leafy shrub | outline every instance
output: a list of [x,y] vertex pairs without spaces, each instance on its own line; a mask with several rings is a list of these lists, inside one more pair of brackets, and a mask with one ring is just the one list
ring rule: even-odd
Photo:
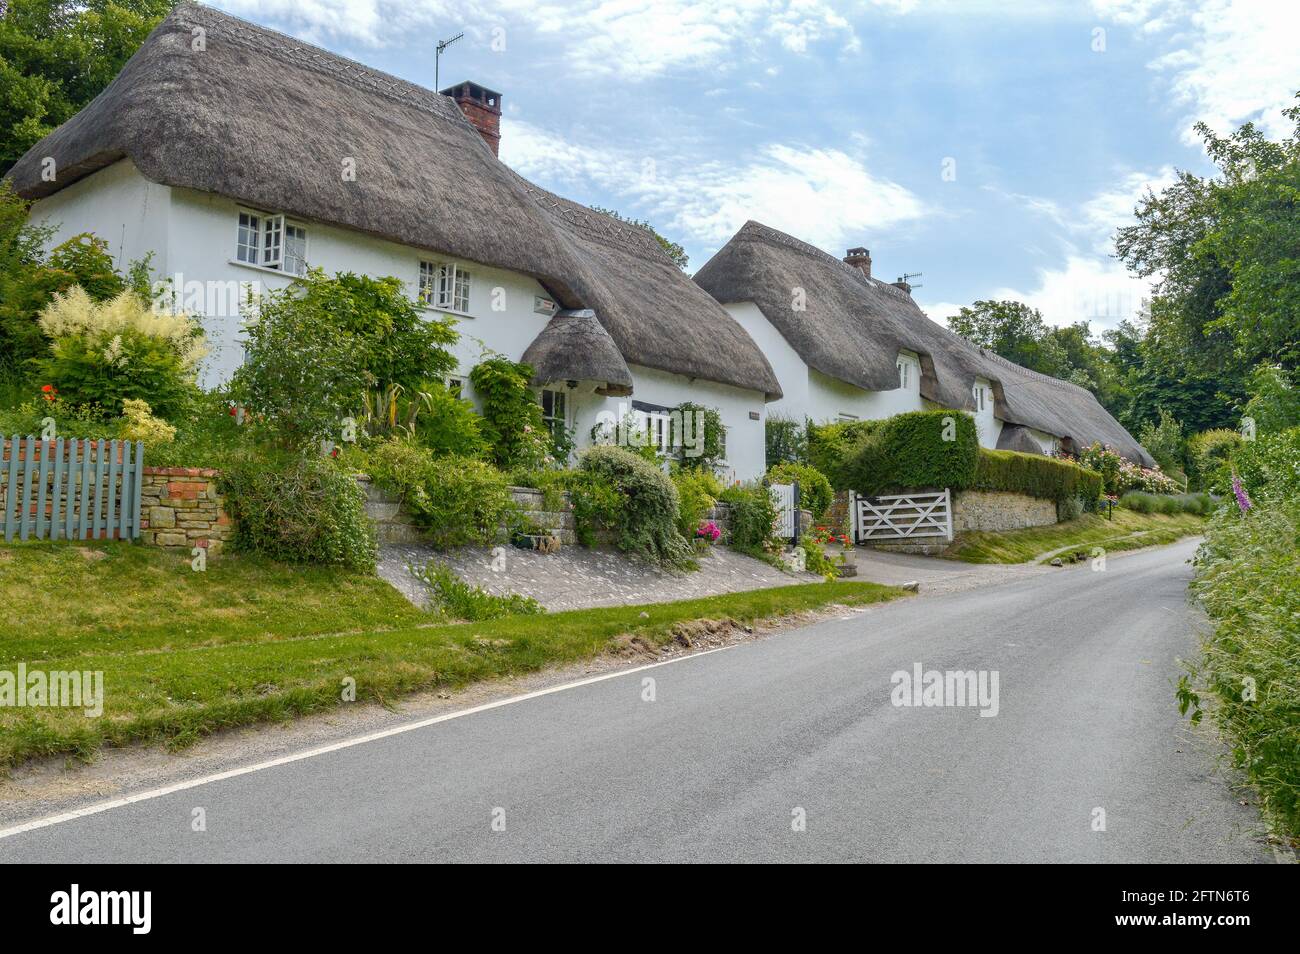
[[839,573],[839,563],[827,556],[821,544],[807,536],[800,539],[799,545],[804,554],[804,566],[807,571],[822,576],[828,581],[835,579]]
[[150,406],[142,400],[129,399],[123,402],[123,420],[119,430],[119,435],[122,440],[143,442],[147,449],[172,442],[175,438],[177,429],[165,421],[152,415]]
[[[1296,673],[1300,671],[1300,588],[1294,584],[1300,577],[1300,498],[1279,496],[1259,486],[1257,496],[1265,501],[1243,517],[1235,507],[1222,509],[1209,523],[1205,543],[1197,553],[1193,591],[1216,625],[1212,634],[1203,644],[1201,657],[1190,673],[1199,688],[1210,693],[1217,703],[1209,709],[1231,748],[1232,760],[1259,790],[1265,814],[1292,838],[1300,837],[1300,696],[1295,691]],[[1178,693],[1184,707],[1193,706],[1192,721],[1200,720],[1199,696],[1185,678]]]
[[768,471],[767,477],[771,483],[791,483],[798,480],[801,497],[801,507],[810,511],[815,522],[824,519],[834,499],[834,491],[828,479],[819,471],[810,465],[788,462],[771,467]]
[[1086,467],[1102,475],[1104,493],[1111,495],[1119,495],[1133,489],[1155,494],[1172,494],[1180,492],[1184,489],[1181,481],[1177,481],[1157,468],[1145,468],[1122,457],[1110,447],[1095,443],[1080,454],[1079,462]]
[[693,539],[700,524],[715,504],[723,489],[721,483],[711,471],[697,468],[683,469],[674,467],[670,475],[679,497],[678,530],[686,539]]
[[720,414],[716,409],[691,402],[684,402],[669,412],[672,429],[669,444],[672,458],[681,468],[711,471],[724,459],[724,439],[725,433]]
[[349,273],[338,273],[332,279],[317,271],[296,283],[303,307],[317,311],[323,321],[354,340],[359,350],[359,360],[372,386],[382,389],[395,385],[414,391],[426,380],[442,378],[456,367],[456,361],[448,348],[459,340],[452,319],[432,319],[408,298],[404,282],[395,276],[377,278]]
[[640,555],[651,561],[671,566],[687,566],[691,563],[690,546],[677,529],[679,498],[672,481],[659,469],[635,454],[615,446],[597,446],[586,449],[579,455],[579,466],[582,471],[605,478],[622,497],[618,520],[619,545],[621,549]]
[[479,460],[452,455],[434,457],[430,450],[408,440],[394,439],[382,442],[369,450],[367,460],[370,475],[377,485],[396,493],[418,527],[427,534],[435,545],[445,548],[473,543],[491,543],[502,526],[516,511],[505,475],[491,465]]
[[62,397],[73,404],[96,404],[112,413],[128,399],[145,400],[164,419],[178,412],[193,384],[198,362],[206,352],[200,325],[186,314],[157,313],[133,292],[124,292],[107,302],[97,303],[79,285],[64,293],[58,293],[40,315],[40,328],[52,341],[49,355],[35,362],[38,377],[55,386]]
[[541,408],[531,388],[532,369],[528,364],[514,362],[502,355],[489,353],[470,371],[470,378],[482,407],[482,432],[495,463],[504,469],[528,468],[532,469],[553,463],[551,437],[544,424]]
[[935,488],[966,489],[975,479],[979,448],[974,418],[963,412],[940,410],[900,414],[880,422],[857,446],[844,469],[852,490],[868,495],[900,490]]
[[482,434],[481,419],[468,401],[457,397],[438,380],[422,384],[419,391],[420,409],[414,425],[415,435],[418,441],[437,455],[454,455],[479,458],[486,456],[488,448]]
[[1252,498],[1293,499],[1300,499],[1300,426],[1281,432],[1261,435],[1254,441],[1244,442],[1233,459],[1243,484]]
[[1275,433],[1300,425],[1300,389],[1292,383],[1290,374],[1280,366],[1263,362],[1252,371],[1246,383],[1246,390],[1250,396],[1243,410],[1243,416],[1254,420],[1257,434]]
[[1159,423],[1145,422],[1138,433],[1139,443],[1146,448],[1161,469],[1167,472],[1181,471],[1184,466],[1185,444],[1181,424],[1165,408],[1159,408]]
[[847,467],[862,442],[881,425],[881,421],[848,421],[822,424],[807,423],[806,434],[807,462],[827,477],[835,490],[853,490]]
[[1153,494],[1142,491],[1128,491],[1119,500],[1119,505],[1127,509],[1146,514],[1155,513],[1169,515],[1184,513],[1207,515],[1215,508],[1214,499],[1207,493],[1193,493],[1174,495]]
[[232,543],[233,549],[262,554],[287,562],[338,565],[361,571],[374,571],[377,549],[373,531],[364,510],[364,494],[354,479],[325,458],[310,456],[249,455],[232,462],[221,472],[220,485],[234,528]]
[[595,544],[597,532],[617,530],[623,498],[611,480],[600,474],[570,469],[559,470],[548,469],[539,471],[517,471],[510,477],[515,486],[535,488],[542,492],[544,506],[551,511],[561,511],[565,505],[562,494],[567,493],[575,528],[575,536],[579,544],[590,547]]
[[769,468],[784,463],[803,463],[807,461],[808,447],[808,438],[807,425],[803,422],[777,415],[769,415],[765,421],[765,438],[766,464]]
[[994,451],[981,448],[978,455],[976,476],[972,485],[976,489],[1012,492],[1059,502],[1072,499],[1094,501],[1102,494],[1102,476],[1089,469],[1068,461],[1032,454],[1009,451]]
[[1242,437],[1237,431],[1229,429],[1213,429],[1190,436],[1187,441],[1187,454],[1190,478],[1198,488],[1222,493],[1228,491],[1231,474],[1231,458],[1242,443]]
[[776,544],[775,527],[779,514],[776,504],[768,487],[759,482],[746,485],[728,487],[721,495],[721,500],[730,506],[729,533],[729,543],[736,549],[752,552],[769,550]]
[[413,574],[429,587],[431,608],[452,618],[472,622],[491,620],[517,615],[536,615],[546,613],[544,607],[533,598],[517,594],[501,596],[490,593],[481,587],[464,582],[447,566],[432,562],[413,570]]

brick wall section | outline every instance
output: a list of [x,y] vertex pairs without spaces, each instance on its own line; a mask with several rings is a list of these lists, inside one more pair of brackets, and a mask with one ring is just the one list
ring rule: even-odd
[[225,511],[216,486],[217,471],[197,468],[162,468],[145,466],[141,505],[142,542],[161,547],[191,549],[195,547],[205,548],[213,555],[220,553],[232,530],[231,522]]

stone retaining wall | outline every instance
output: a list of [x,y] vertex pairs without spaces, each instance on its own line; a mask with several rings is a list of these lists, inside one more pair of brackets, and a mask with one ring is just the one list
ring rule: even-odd
[[231,522],[223,507],[222,500],[216,486],[217,471],[197,468],[163,468],[146,466],[143,471],[141,506],[142,543],[169,548],[206,548],[210,554],[219,554],[232,529]]
[[[378,538],[381,543],[410,544],[421,542],[426,538],[402,510],[398,498],[375,486],[368,477],[360,476],[358,482],[366,492],[365,508],[368,516],[375,525]],[[540,529],[559,538],[563,545],[576,544],[575,522],[568,493],[560,493],[562,510],[548,510],[544,503],[542,491],[536,489],[511,486],[508,491],[525,516]],[[498,531],[498,542],[504,543],[509,541],[508,529],[503,526]]]
[[1057,507],[1054,501],[1008,492],[966,490],[955,494],[953,510],[953,533],[969,531],[989,531],[996,532],[1054,524],[1057,520]]

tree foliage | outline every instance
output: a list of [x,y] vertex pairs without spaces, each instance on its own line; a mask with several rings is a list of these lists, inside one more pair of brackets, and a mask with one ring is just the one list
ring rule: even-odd
[[175,2],[168,0],[10,0],[0,20],[0,175],[7,171],[27,150],[93,100],[113,79]]

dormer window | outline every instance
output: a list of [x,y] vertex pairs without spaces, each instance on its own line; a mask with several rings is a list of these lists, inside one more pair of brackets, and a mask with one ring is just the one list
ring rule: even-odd
[[980,384],[976,384],[973,389],[973,394],[975,409],[980,412],[984,411],[986,407],[986,399],[984,386]]
[[909,385],[909,373],[910,367],[909,363],[900,359],[897,364],[899,387],[905,390]]

